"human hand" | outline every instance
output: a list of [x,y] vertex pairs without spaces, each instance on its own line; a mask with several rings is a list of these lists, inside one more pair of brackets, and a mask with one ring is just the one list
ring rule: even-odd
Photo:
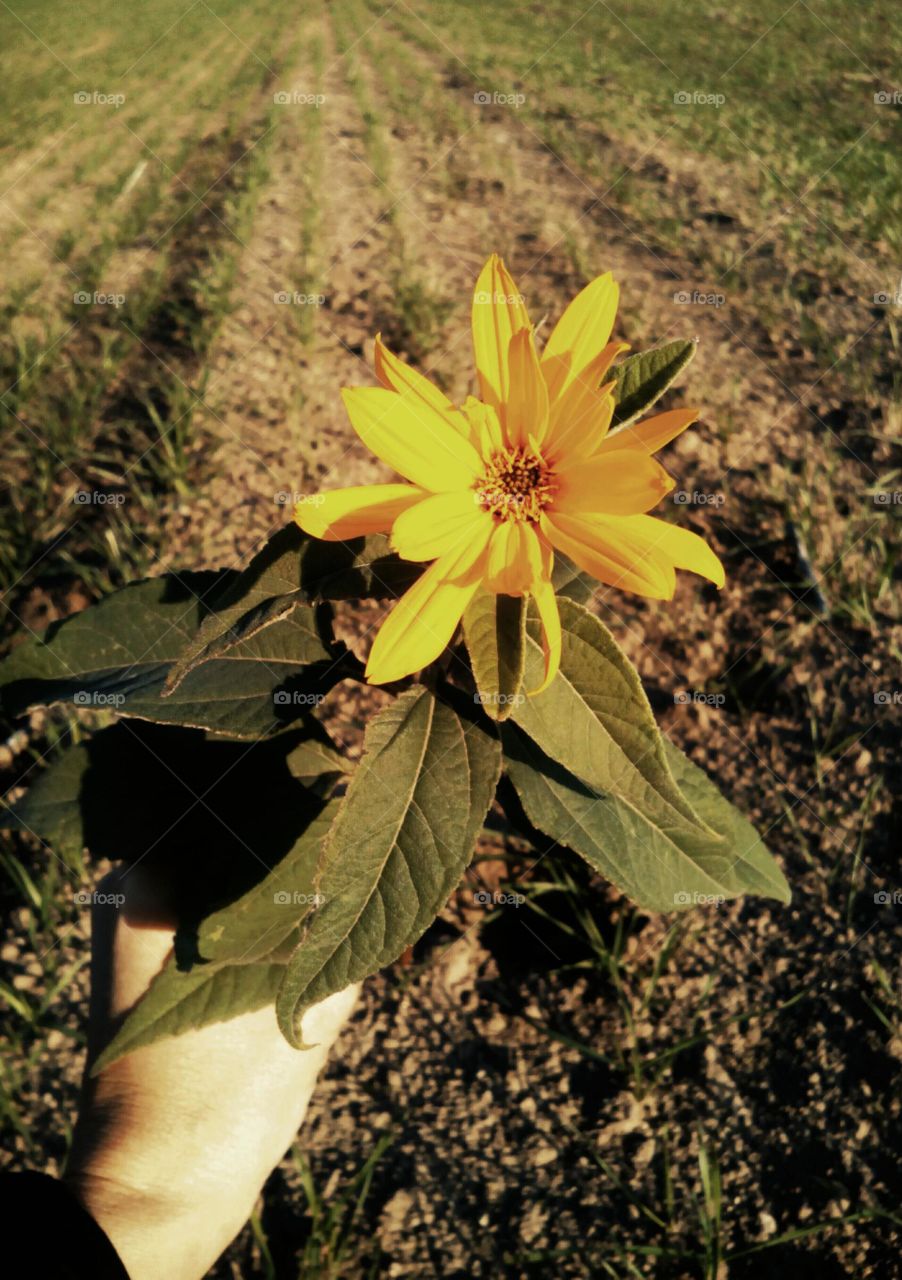
[[[132,1280],[199,1280],[248,1220],[265,1180],[291,1144],[303,1120],[319,1072],[360,991],[357,985],[334,995],[310,1010],[304,1020],[304,1039],[317,1047],[302,1052],[290,1048],[279,1031],[272,1006],[148,1045],[111,1064],[95,1079],[86,1076],[83,1098],[64,1180],[108,1235]],[[126,901],[122,910],[95,904],[92,922],[92,981],[88,1064],[110,1040],[118,1017],[144,993],[172,946],[173,920],[160,877],[141,865],[112,872],[99,887],[103,895],[122,893]]]

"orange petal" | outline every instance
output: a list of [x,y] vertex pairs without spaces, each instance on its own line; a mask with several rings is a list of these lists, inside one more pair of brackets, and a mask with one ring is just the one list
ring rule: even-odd
[[341,541],[370,534],[388,531],[400,514],[427,496],[424,489],[402,484],[386,484],[353,487],[316,494],[298,501],[295,510],[295,522],[309,535],[329,541]]
[[484,533],[491,534],[494,523],[490,514],[479,505],[475,493],[469,489],[425,496],[424,500],[408,507],[395,522],[391,534],[392,546],[402,558],[414,561],[430,560],[445,554],[460,545],[462,539],[469,535],[476,543],[483,539]]
[[482,400],[492,405],[503,419],[502,406],[508,398],[510,389],[509,352],[511,338],[521,329],[531,327],[524,300],[500,258],[493,254],[486,263],[477,281],[472,304],[472,332],[475,361],[478,373]]
[[662,549],[657,552],[644,543],[637,547],[619,527],[629,517],[584,517],[556,514],[542,517],[542,529],[551,544],[568,556],[582,569],[603,583],[650,598],[671,599],[675,588],[675,575],[672,564]]
[[674,481],[659,463],[649,455],[641,454],[629,449],[606,452],[600,457],[558,470],[555,475],[557,487],[553,502],[553,513],[580,514],[587,513],[629,515],[647,511],[658,504],[664,496],[674,488]]
[[489,591],[516,596],[528,593],[542,571],[542,552],[538,535],[532,525],[525,521],[510,520],[496,523],[489,546],[485,586]]
[[684,431],[689,426],[698,419],[700,410],[692,408],[682,408],[663,413],[641,421],[631,423],[608,434],[600,447],[600,452],[627,447],[635,448],[649,454],[655,453]]
[[502,420],[508,442],[513,448],[529,446],[530,435],[541,441],[546,433],[549,402],[547,388],[542,374],[531,330],[524,328],[515,333],[510,342],[509,359],[510,388],[507,402],[503,405]]

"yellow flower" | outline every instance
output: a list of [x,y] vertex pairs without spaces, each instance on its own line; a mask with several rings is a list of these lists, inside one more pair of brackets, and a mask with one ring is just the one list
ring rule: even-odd
[[646,515],[675,484],[652,455],[698,418],[696,409],[677,409],[612,432],[613,384],[600,385],[613,362],[627,345],[610,341],[619,293],[609,272],[593,281],[570,303],[539,354],[524,301],[501,260],[493,254],[477,280],[472,309],[472,331],[480,394],[457,407],[431,382],[376,341],[376,371],[381,387],[344,389],[343,397],[352,425],[364,444],[405,479],[402,483],[345,488],[320,495],[319,505],[299,502],[295,519],[307,533],[330,541],[390,530],[392,546],[404,560],[433,562],[395,606],[377,634],[366,673],[373,684],[396,680],[434,661],[450,641],[466,607],[478,590],[534,598],[544,630],[545,688],[559,668],[561,631],[551,575],[556,548],[601,582],[653,598],[670,599],[675,592],[675,568],[692,570],[722,587],[725,575],[720,561],[700,536]]

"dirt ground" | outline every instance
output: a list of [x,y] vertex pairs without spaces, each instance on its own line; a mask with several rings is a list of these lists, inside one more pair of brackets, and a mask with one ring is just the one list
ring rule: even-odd
[[[238,563],[289,516],[285,495],[385,477],[346,427],[337,388],[371,382],[372,336],[395,323],[384,263],[398,260],[447,306],[438,341],[427,354],[396,344],[459,397],[470,388],[467,295],[488,252],[503,252],[535,315],[554,318],[583,281],[575,262],[615,271],[624,298],[622,336],[644,347],[677,336],[698,336],[700,352],[670,403],[703,403],[703,419],[665,457],[683,489],[721,495],[720,503],[688,505],[680,517],[724,552],[729,585],[719,594],[684,575],[672,610],[601,590],[596,606],[639,668],[664,728],[765,833],[794,890],[788,908],[753,899],[702,909],[689,920],[635,917],[614,890],[594,884],[596,926],[607,941],[630,919],[623,969],[632,1025],[610,977],[593,964],[564,893],[543,901],[550,920],[511,905],[489,920],[473,899],[477,871],[416,949],[412,963],[374,977],[332,1055],[299,1142],[326,1200],[351,1184],[381,1136],[391,1137],[352,1228],[343,1269],[319,1273],[403,1277],[643,1275],[675,1280],[704,1275],[698,1151],[714,1152],[723,1178],[721,1239],[735,1256],[716,1270],[716,1279],[902,1277],[899,1229],[869,1211],[899,1209],[899,1010],[881,996],[879,972],[898,978],[902,912],[892,896],[898,882],[899,703],[875,704],[875,693],[898,687],[898,626],[822,610],[805,571],[811,548],[785,515],[794,486],[807,485],[821,571],[842,555],[854,582],[856,548],[844,546],[836,512],[861,509],[867,486],[889,467],[890,446],[856,433],[867,406],[849,402],[836,380],[822,377],[804,401],[787,389],[816,382],[811,360],[778,315],[768,329],[738,302],[721,311],[674,306],[674,293],[698,287],[696,266],[649,245],[509,111],[483,112],[478,129],[447,140],[458,181],[452,201],[432,144],[417,127],[384,130],[390,182],[376,181],[367,128],[333,45],[325,51],[320,279],[313,342],[304,342],[292,308],[272,303],[303,235],[296,201],[309,159],[300,122],[281,130],[233,290],[235,303],[210,358],[209,413],[196,422],[208,480],[162,513],[165,553],[159,565]],[[298,1274],[294,1257],[312,1230],[296,1164],[286,1161],[268,1183],[261,1220],[275,1270],[267,1272],[258,1237],[249,1226],[211,1274],[215,1278]],[[43,1043],[22,1105],[52,1160],[61,1156],[79,1074],[65,1048],[83,1013],[86,971],[67,990],[58,1026]],[[753,211],[738,209],[728,225],[708,217],[719,176],[708,166],[704,183],[663,150],[653,161],[663,198],[674,183],[696,204],[698,236],[754,239]],[[38,991],[42,968],[14,916],[1,954]],[[723,706],[674,704],[677,690],[723,690]],[[362,716],[352,708],[338,725],[345,746],[358,746]],[[411,48],[450,99],[473,100]],[[648,1003],[640,996],[666,943],[674,943]],[[88,944],[80,925],[59,944],[76,961]],[[378,105],[381,92],[374,62],[363,55],[361,72]],[[760,1254],[754,1246],[795,1230],[799,1237]],[[672,1226],[665,1234],[641,1206],[666,1214]]]

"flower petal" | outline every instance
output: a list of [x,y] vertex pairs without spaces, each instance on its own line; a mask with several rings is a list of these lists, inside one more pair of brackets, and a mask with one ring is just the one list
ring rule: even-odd
[[470,430],[470,440],[479,451],[485,461],[489,461],[493,455],[503,450],[505,442],[500,420],[495,409],[470,395],[461,408],[468,421]]
[[510,383],[508,359],[511,337],[522,328],[532,328],[523,298],[500,258],[493,254],[486,263],[477,281],[472,306],[472,333],[475,359],[481,391],[481,399],[490,404],[500,412],[509,395]]
[[532,587],[532,594],[536,602],[542,627],[542,639],[545,664],[543,681],[536,689],[529,691],[531,696],[540,693],[548,687],[559,669],[562,649],[562,633],[558,606],[554,589],[550,580],[541,580]]
[[602,443],[599,451],[604,452],[610,449],[634,448],[649,454],[655,453],[684,431],[690,425],[698,419],[700,410],[692,408],[682,408],[659,414],[640,422],[634,422],[609,434]]
[[489,546],[485,585],[489,591],[516,596],[528,593],[542,572],[542,549],[538,534],[529,522],[514,520],[505,520],[495,524]]
[[351,487],[317,494],[298,501],[295,510],[295,522],[309,535],[329,541],[340,541],[389,530],[399,515],[428,495],[425,490],[404,483]]
[[613,382],[597,391],[587,391],[579,379],[573,382],[556,404],[565,407],[567,411],[558,417],[556,426],[542,446],[543,457],[552,465],[566,466],[569,462],[588,457],[595,453],[607,434],[614,413]]
[[547,427],[549,402],[547,389],[542,373],[531,329],[520,329],[511,339],[508,355],[510,383],[508,398],[502,409],[502,420],[508,442],[514,448],[528,446],[532,435],[540,442],[544,438]]
[[609,344],[551,401],[546,446],[550,450],[560,447],[560,438],[563,433],[568,432],[574,420],[582,420],[591,412],[597,398],[603,392],[602,383],[614,360],[630,347],[627,343],[614,342]]
[[480,585],[485,562],[485,543],[470,542],[436,560],[396,604],[380,628],[367,663],[366,674],[371,683],[380,684],[399,679],[418,670],[439,656],[451,639],[464,611]]
[[468,440],[450,428],[445,418],[423,400],[380,388],[344,388],[342,395],[352,426],[367,448],[408,480],[434,492],[442,492],[469,487],[482,472],[482,463],[479,455]]
[[420,400],[442,417],[457,431],[469,439],[469,423],[448,397],[425,376],[394,354],[382,343],[381,335],[377,335],[375,342],[375,373],[383,387],[405,395],[412,401]]
[[557,471],[555,476],[558,487],[553,502],[553,513],[630,515],[647,511],[659,503],[664,496],[674,488],[674,480],[652,457],[629,449],[620,449]]
[[571,381],[585,371],[588,365],[597,358],[608,342],[615,320],[620,291],[609,271],[592,281],[569,304],[550,335],[543,352],[542,367],[552,402],[562,393]]
[[647,515],[633,515],[618,521],[621,534],[635,546],[643,545],[653,549],[655,554],[664,554],[675,568],[691,571],[709,580],[719,588],[724,587],[725,575],[723,564],[705,540],[690,530]]
[[675,575],[671,561],[662,549],[656,550],[644,541],[638,546],[621,527],[631,518],[596,516],[571,516],[557,513],[552,516],[543,516],[542,528],[552,545],[566,554],[582,569],[603,583],[650,598],[671,599],[675,589]]
[[453,492],[426,496],[399,516],[392,529],[391,540],[392,546],[402,558],[414,561],[434,559],[456,548],[468,534],[477,542],[482,538],[484,530],[490,535],[493,525],[492,516],[478,503],[476,494],[470,490],[459,490]]

